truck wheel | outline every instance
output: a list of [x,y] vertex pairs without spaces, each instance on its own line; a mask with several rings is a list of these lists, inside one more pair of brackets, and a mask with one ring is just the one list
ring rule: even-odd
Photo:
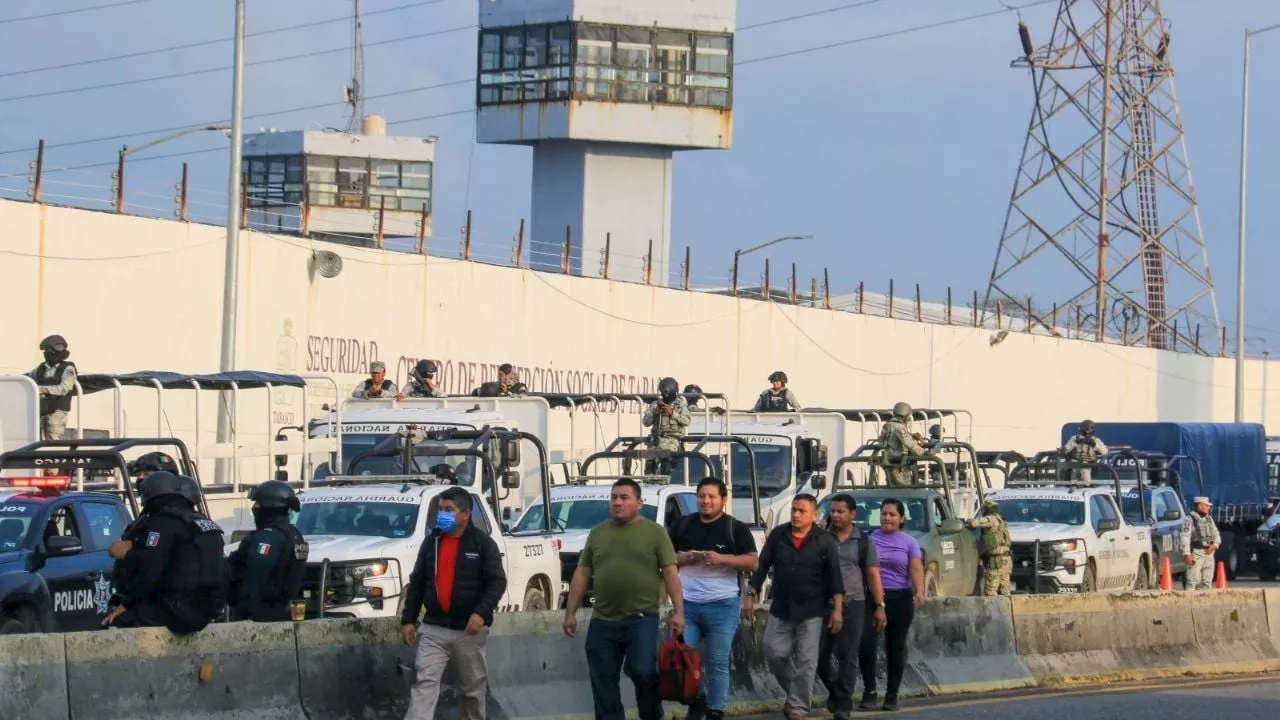
[[1276,580],[1277,572],[1275,568],[1267,567],[1261,567],[1259,570],[1259,579],[1265,582],[1271,582]]
[[522,611],[545,611],[547,607],[546,597],[541,588],[535,583],[531,583],[526,590],[522,606]]
[[28,632],[26,626],[20,621],[14,618],[6,618],[0,622],[0,635],[23,634]]
[[1096,571],[1093,563],[1089,562],[1086,567],[1083,577],[1083,581],[1081,585],[1080,593],[1092,593],[1097,590],[1096,579]]
[[1150,569],[1147,557],[1143,556],[1140,560],[1134,585],[1134,591],[1142,591],[1150,589],[1151,585],[1150,578]]

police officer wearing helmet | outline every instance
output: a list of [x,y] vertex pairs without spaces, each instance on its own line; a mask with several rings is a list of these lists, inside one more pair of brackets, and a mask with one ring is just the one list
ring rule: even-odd
[[[1088,464],[1092,465],[1109,452],[1107,446],[1095,436],[1095,422],[1087,419],[1081,423],[1079,432],[1069,440],[1063,449],[1063,453],[1069,461]],[[1092,482],[1092,468],[1077,468],[1072,471],[1072,479],[1077,481]]]
[[776,412],[799,411],[801,407],[793,391],[786,387],[788,380],[787,375],[781,371],[776,371],[767,378],[771,384],[771,388],[767,389],[761,393],[754,407],[752,412]]
[[906,486],[911,484],[911,478],[914,461],[909,464],[906,458],[910,456],[924,456],[930,453],[909,429],[909,425],[913,412],[909,403],[899,402],[894,405],[891,418],[885,422],[878,439],[883,449],[882,463],[891,486]]
[[249,620],[259,622],[277,622],[290,620],[289,603],[299,597],[309,548],[301,532],[289,522],[289,510],[300,511],[300,502],[292,487],[286,482],[271,480],[257,486],[249,492],[256,529],[244,538],[228,560],[231,575],[229,597],[233,620]]
[[[649,437],[649,446],[672,451],[680,450],[680,438],[684,436],[691,421],[691,416],[686,399],[680,394],[678,382],[673,377],[665,377],[659,382],[658,389],[659,399],[650,404],[643,415],[642,422],[645,427],[652,427]],[[670,472],[668,460],[664,460],[660,467],[652,462],[646,464],[646,473],[666,474]]]
[[969,527],[982,530],[980,548],[984,563],[983,596],[1010,595],[1012,566],[1011,555],[1011,539],[1006,521],[1000,516],[998,503],[993,499],[986,499],[983,504],[983,513],[981,517],[974,518],[969,521]]
[[140,491],[142,482],[152,473],[160,471],[166,471],[176,475],[181,474],[176,462],[170,455],[158,451],[142,455],[130,465],[130,471],[135,476],[136,486]]
[[39,346],[45,361],[27,374],[38,386],[40,420],[42,440],[48,441],[60,439],[64,433],[77,379],[76,365],[68,360],[70,354],[66,340],[61,335],[51,335],[42,340]]
[[409,381],[396,399],[422,397],[445,397],[446,395],[438,386],[436,378],[438,367],[434,361],[427,359],[423,359],[418,361],[410,373]]
[[127,569],[129,580],[112,599],[113,610],[102,621],[102,626],[123,627],[165,626],[176,635],[201,631],[225,606],[228,574],[223,556],[223,530],[199,511],[201,497],[198,483],[192,478],[158,470],[150,474],[142,484],[140,493],[144,512],[124,539],[112,544],[108,553]]

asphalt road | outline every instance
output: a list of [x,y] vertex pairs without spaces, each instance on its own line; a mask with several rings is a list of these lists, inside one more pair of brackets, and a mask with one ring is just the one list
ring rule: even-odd
[[[1230,680],[1183,680],[1157,683],[1114,685],[1106,687],[1053,692],[1011,693],[985,697],[976,695],[950,699],[904,699],[897,713],[877,712],[855,713],[854,717],[899,717],[956,720],[1043,720],[1047,718],[1069,720],[1202,720],[1206,718],[1230,718],[1234,720],[1261,720],[1280,716],[1280,674]],[[750,716],[754,720],[779,720],[779,714]],[[824,710],[814,710],[809,718],[831,718]]]

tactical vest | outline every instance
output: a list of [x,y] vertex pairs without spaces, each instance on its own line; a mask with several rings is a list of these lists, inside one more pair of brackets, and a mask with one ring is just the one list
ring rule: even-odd
[[[54,395],[42,394],[39,401],[40,415],[48,415],[58,411],[67,412],[71,410],[73,393],[68,393],[64,395]],[[42,387],[55,386],[61,383],[68,368],[75,368],[74,362],[64,361],[54,366],[53,373],[46,378],[43,372],[44,364],[37,369],[37,374],[36,384]]]
[[671,404],[676,413],[671,416],[659,413],[655,409],[654,418],[654,432],[657,437],[679,437],[683,435],[683,431],[676,421],[675,414],[678,414],[682,404],[686,404],[684,398],[677,396],[676,400]]
[[786,411],[788,408],[785,388],[782,392],[776,393],[771,390],[766,390],[764,394],[766,397],[766,409],[770,411]]
[[1073,439],[1077,444],[1073,453],[1073,457],[1080,462],[1091,463],[1095,462],[1099,455],[1097,448],[1095,443],[1081,442],[1087,439],[1082,435],[1077,435]]
[[[180,592],[193,592],[198,595],[202,605],[214,612],[220,611],[226,604],[229,581],[229,569],[224,558],[224,540],[222,528],[215,522],[195,511],[165,506],[156,513],[178,518],[186,524],[193,537],[194,552],[187,551],[176,553],[173,563],[171,589]],[[187,564],[183,556],[188,556],[196,567]]]
[[282,551],[281,558],[273,567],[264,592],[263,602],[272,605],[282,605],[292,600],[293,588],[301,579],[309,553],[309,547],[300,531],[292,525],[287,523],[272,524],[256,531],[241,542],[245,543],[256,542],[253,538],[259,533],[275,530],[283,533],[285,537],[285,547]]
[[[385,378],[380,387],[382,392],[386,392],[390,391],[393,385],[392,381]],[[363,384],[363,391],[367,394],[372,388],[372,378],[365,380]]]
[[906,426],[896,420],[890,420],[884,426],[880,438],[885,450],[885,459],[899,465],[906,454],[906,448],[902,438],[906,431]]
[[1011,539],[1006,522],[998,515],[994,515],[998,522],[997,527],[993,529],[984,529],[981,535],[982,549],[983,555],[1002,555],[1010,553]]
[[1191,512],[1188,516],[1191,522],[1191,538],[1190,549],[1195,550],[1204,550],[1212,544],[1213,534],[1215,523],[1211,516],[1202,516],[1196,512]]

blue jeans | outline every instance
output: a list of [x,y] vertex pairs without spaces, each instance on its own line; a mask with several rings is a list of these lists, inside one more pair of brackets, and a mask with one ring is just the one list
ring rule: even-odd
[[635,686],[636,698],[640,720],[662,720],[663,716],[661,702],[658,697],[658,665],[657,660],[659,617],[655,614],[638,616],[616,621],[592,619],[588,626],[585,648],[589,669],[596,720],[624,720],[625,712],[621,696],[620,675],[623,669]]
[[686,602],[684,607],[685,623],[684,638],[686,643],[696,648],[701,640],[706,641],[706,651],[703,661],[703,666],[707,709],[724,711],[726,707],[729,693],[729,676],[732,645],[739,623],[741,608],[741,597],[736,597],[705,603]]

